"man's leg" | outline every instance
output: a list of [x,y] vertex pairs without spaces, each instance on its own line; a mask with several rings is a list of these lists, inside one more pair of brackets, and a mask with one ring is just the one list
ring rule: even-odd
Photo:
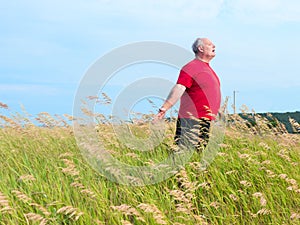
[[184,148],[191,148],[196,149],[196,150],[201,152],[205,148],[208,143],[209,139],[210,120],[202,119],[197,119],[179,118],[178,120],[177,118],[176,129],[175,137],[174,139],[177,146]]
[[200,119],[198,122],[199,126],[200,124],[198,134],[199,140],[196,148],[198,152],[199,152],[203,151],[206,147],[209,141],[210,135],[210,131],[211,121],[206,119]]

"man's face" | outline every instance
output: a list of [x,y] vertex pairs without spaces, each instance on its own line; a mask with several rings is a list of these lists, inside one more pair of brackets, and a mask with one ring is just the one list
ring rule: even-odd
[[216,55],[215,52],[215,46],[209,39],[205,38],[204,40],[203,38],[203,46],[199,46],[199,49],[202,54],[207,57],[212,58]]

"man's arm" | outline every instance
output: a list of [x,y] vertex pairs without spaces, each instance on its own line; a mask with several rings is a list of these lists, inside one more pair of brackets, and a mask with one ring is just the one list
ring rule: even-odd
[[156,115],[158,119],[162,119],[165,115],[166,111],[170,109],[172,106],[176,104],[176,103],[181,97],[185,91],[186,89],[186,87],[180,84],[176,84],[171,90],[166,100],[163,104],[161,108],[159,109],[159,113]]

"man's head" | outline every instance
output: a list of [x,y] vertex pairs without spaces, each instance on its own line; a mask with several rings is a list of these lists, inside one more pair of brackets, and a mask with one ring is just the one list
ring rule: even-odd
[[207,38],[197,38],[194,42],[192,46],[193,51],[197,57],[204,61],[208,61],[209,62],[214,56],[215,58],[215,45]]

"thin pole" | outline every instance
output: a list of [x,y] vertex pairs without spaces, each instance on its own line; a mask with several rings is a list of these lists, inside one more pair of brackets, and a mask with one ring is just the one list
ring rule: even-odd
[[233,102],[234,114],[236,114],[236,92],[234,89],[233,94]]

